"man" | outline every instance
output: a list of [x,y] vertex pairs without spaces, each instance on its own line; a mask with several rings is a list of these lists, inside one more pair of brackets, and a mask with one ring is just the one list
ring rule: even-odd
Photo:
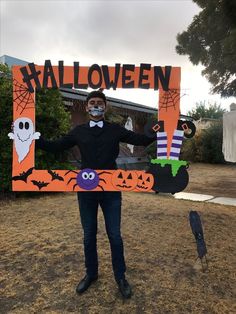
[[[78,125],[65,136],[55,141],[46,141],[42,139],[38,140],[37,147],[53,152],[60,151],[78,145],[81,155],[82,164],[81,169],[87,168],[94,169],[117,169],[116,160],[119,153],[119,142],[123,142],[134,145],[148,146],[153,140],[144,135],[135,133],[127,130],[119,125],[110,123],[104,120],[104,116],[106,109],[106,96],[100,91],[92,91],[87,97],[86,110],[88,113],[90,120],[87,124]],[[75,291],[80,294],[87,290],[92,283],[98,279],[98,267],[97,244],[96,238],[97,232],[97,220],[98,206],[100,205],[104,215],[106,230],[110,244],[114,277],[121,293],[124,298],[130,298],[132,293],[131,288],[125,277],[126,268],[124,254],[123,242],[120,230],[121,218],[121,192],[114,191],[89,192],[78,192],[78,198],[81,221],[84,233],[84,249],[86,273],[85,277],[81,280]]]

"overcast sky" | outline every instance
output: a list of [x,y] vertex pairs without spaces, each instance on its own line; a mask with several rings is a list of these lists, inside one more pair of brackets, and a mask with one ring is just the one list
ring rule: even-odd
[[[201,66],[193,66],[188,60],[188,56],[179,56],[175,51],[177,33],[187,29],[192,20],[194,15],[200,13],[200,8],[190,0],[140,1],[68,1],[60,0],[48,1],[44,0],[38,1],[34,0],[28,1],[6,1],[0,0],[1,17],[0,34],[0,55],[8,55],[39,64],[44,64],[44,59],[50,59],[56,66],[59,60],[64,60],[65,65],[73,65],[73,61],[79,61],[82,66],[90,65],[94,63],[113,65],[117,63],[129,63],[138,65],[142,63],[150,63],[154,65],[164,65],[181,66],[182,72],[181,86],[185,95],[181,100],[181,112],[185,113],[193,107],[195,103],[203,100],[221,103],[228,110],[233,99],[221,100],[219,96],[213,96],[209,95],[210,84],[201,76]],[[129,100],[154,107],[157,105],[157,92],[141,90],[118,90],[116,91],[107,91],[106,94],[115,97]]]

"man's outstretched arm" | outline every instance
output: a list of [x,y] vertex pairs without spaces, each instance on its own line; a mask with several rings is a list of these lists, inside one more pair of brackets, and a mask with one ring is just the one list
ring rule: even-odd
[[149,145],[156,140],[156,137],[152,138],[148,137],[144,134],[136,133],[132,131],[128,130],[123,127],[120,127],[120,141],[125,143],[134,145],[139,146],[147,146]]
[[76,145],[76,128],[74,128],[66,135],[58,139],[54,140],[47,140],[42,137],[41,137],[37,140],[35,145],[36,149],[41,149],[50,152],[60,152],[70,148]]

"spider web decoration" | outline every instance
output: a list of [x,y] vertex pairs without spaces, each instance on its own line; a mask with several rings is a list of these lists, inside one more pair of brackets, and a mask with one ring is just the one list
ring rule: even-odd
[[159,110],[164,109],[167,111],[169,107],[174,107],[175,110],[176,108],[175,106],[180,99],[181,98],[180,94],[180,90],[176,89],[171,89],[169,90],[164,92],[160,100],[160,103]]
[[25,111],[23,110],[34,108],[34,98],[27,88],[23,85],[19,83],[15,78],[13,81],[13,89],[14,95],[13,102],[16,103],[17,107],[16,106],[16,111],[21,110],[20,114],[21,114]]

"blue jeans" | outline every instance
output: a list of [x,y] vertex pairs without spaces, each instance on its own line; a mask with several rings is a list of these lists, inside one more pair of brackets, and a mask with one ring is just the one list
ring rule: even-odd
[[123,241],[120,233],[121,215],[121,192],[111,192],[106,191],[102,192],[78,192],[78,200],[79,204],[81,221],[84,233],[84,245],[85,265],[87,274],[92,277],[97,276],[98,272],[97,237],[96,239],[97,231],[97,220],[98,206],[100,205],[102,209],[105,221],[106,231],[109,239],[111,251],[112,263],[114,275],[116,280],[123,278],[126,270],[124,255]]

